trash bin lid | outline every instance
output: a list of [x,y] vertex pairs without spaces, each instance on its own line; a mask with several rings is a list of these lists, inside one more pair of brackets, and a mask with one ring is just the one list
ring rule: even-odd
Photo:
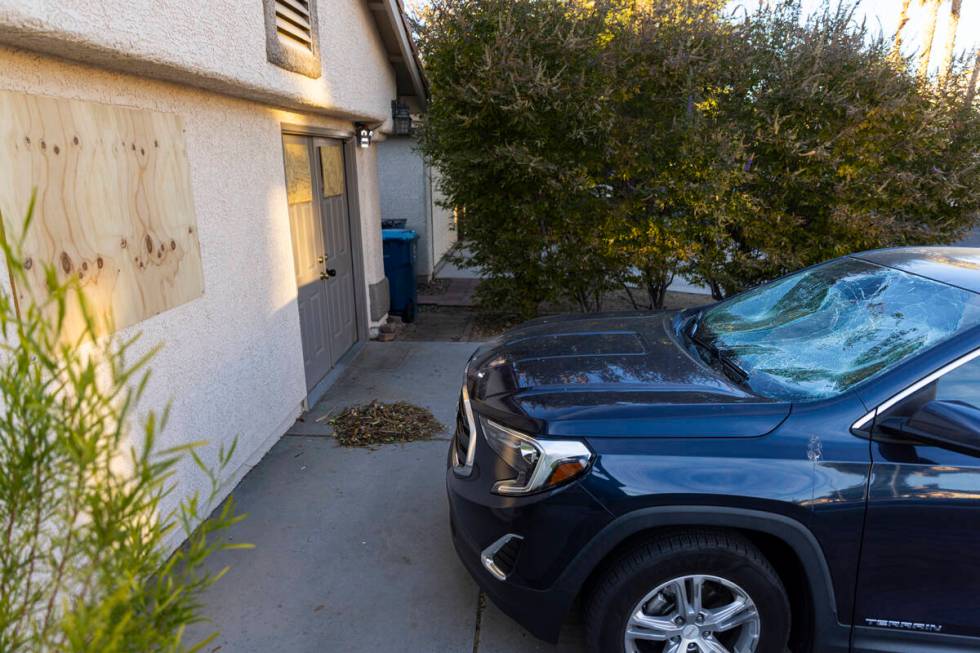
[[382,229],[382,237],[384,241],[400,240],[409,241],[417,239],[418,235],[414,230],[408,229]]

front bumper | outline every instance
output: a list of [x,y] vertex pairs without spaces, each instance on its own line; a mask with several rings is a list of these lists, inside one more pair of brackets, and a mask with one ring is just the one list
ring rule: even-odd
[[475,550],[461,535],[451,520],[451,526],[453,543],[459,558],[481,589],[497,607],[536,637],[553,643],[557,643],[562,623],[575,597],[547,591],[539,591],[496,579],[481,564],[480,551]]
[[[561,626],[575,599],[579,588],[564,581],[562,577],[567,566],[612,517],[577,483],[546,493],[524,497],[502,497],[489,492],[492,479],[480,477],[479,455],[471,476],[460,478],[451,468],[447,470],[447,485],[453,542],[460,559],[481,588],[500,609],[537,637],[552,642],[557,641]],[[515,561],[504,581],[495,577],[481,562],[481,553],[508,533],[523,538]]]

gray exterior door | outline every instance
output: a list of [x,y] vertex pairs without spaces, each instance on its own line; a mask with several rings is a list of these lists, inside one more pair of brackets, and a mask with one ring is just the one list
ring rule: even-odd
[[347,198],[343,142],[319,138],[314,140],[318,170],[320,212],[322,217],[325,253],[324,267],[328,277],[325,283],[327,296],[328,314],[328,337],[334,365],[357,341],[357,326],[351,230]]
[[321,380],[357,340],[357,320],[355,306],[353,262],[343,147],[342,142],[303,136],[283,135],[289,213],[298,295],[298,302],[306,382],[308,392]]

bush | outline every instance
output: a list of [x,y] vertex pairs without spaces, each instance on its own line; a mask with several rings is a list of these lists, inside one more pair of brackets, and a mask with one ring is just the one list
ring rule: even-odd
[[609,75],[596,66],[601,47],[602,20],[596,11],[568,3],[531,0],[436,0],[429,8],[420,44],[434,97],[421,132],[423,149],[443,173],[442,190],[452,204],[466,208],[466,230],[473,262],[495,278],[493,297],[504,288],[514,310],[523,315],[533,314],[539,301],[553,296],[559,284],[571,295],[589,302],[606,283],[604,243],[599,225],[605,214],[601,198],[595,193],[596,179],[607,159]]
[[744,212],[746,197],[733,191],[744,179],[743,165],[745,149],[731,124],[729,106],[738,92],[740,54],[732,23],[720,20],[722,2],[704,0],[684,3],[654,2],[631,9],[613,27],[613,36],[606,50],[607,66],[620,81],[615,94],[614,128],[611,134],[615,156],[609,163],[623,220],[614,231],[614,249],[620,257],[624,286],[636,285],[646,291],[646,308],[662,308],[664,295],[676,272],[695,260],[705,265],[729,237],[725,231]]
[[[196,527],[202,510],[216,498],[217,479],[193,452],[193,444],[164,451],[156,450],[156,437],[166,424],[166,414],[148,413],[137,436],[129,427],[147,379],[150,354],[129,362],[135,340],[96,339],[91,323],[79,340],[65,343],[59,334],[68,302],[85,302],[74,283],[59,283],[54,268],[47,270],[49,298],[21,300],[19,308],[8,294],[0,292],[0,404],[0,631],[0,650],[7,652],[47,651],[101,653],[198,650],[206,641],[193,646],[183,640],[185,627],[199,620],[200,593],[222,575],[205,571],[201,565],[215,550],[233,548],[212,536],[239,520],[229,499],[213,518]],[[188,454],[212,479],[212,495],[204,503],[195,495],[182,501],[175,510],[165,511],[168,496],[174,489],[170,476],[175,466]],[[4,239],[2,245],[10,276],[23,289],[29,288],[15,247]],[[189,537],[183,547],[168,557],[164,544],[178,527]],[[227,464],[234,451],[220,451],[219,466]]]
[[889,40],[871,37],[846,6],[802,19],[798,2],[786,1],[745,15],[727,16],[723,0],[586,2],[581,0],[437,0],[423,18],[421,45],[433,95],[422,136],[423,151],[442,172],[442,189],[450,204],[465,208],[473,261],[494,278],[483,297],[495,307],[512,306],[522,315],[532,315],[541,299],[575,299],[584,310],[600,310],[602,293],[618,284],[637,291],[637,305],[661,306],[666,286],[678,271],[710,286],[717,297],[832,256],[882,246],[950,242],[971,226],[980,206],[980,110],[967,97],[967,79],[962,62],[942,88],[915,76],[908,62],[893,59]]
[[946,93],[892,60],[890,41],[869,36],[863,25],[854,24],[848,7],[821,12],[802,21],[796,5],[789,3],[756,13],[735,26],[732,33],[743,51],[736,58],[737,100],[721,103],[733,141],[744,144],[743,175],[731,186],[730,197],[739,198],[736,219],[727,223],[719,250],[707,263],[696,258],[687,269],[697,278],[719,285],[727,294],[806,265],[859,250],[890,246],[945,243],[956,240],[973,224],[980,204],[980,112],[964,103],[965,87]]

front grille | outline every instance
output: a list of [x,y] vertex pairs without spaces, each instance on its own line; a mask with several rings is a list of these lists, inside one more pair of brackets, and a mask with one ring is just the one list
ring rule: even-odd
[[461,394],[458,404],[458,408],[456,420],[456,428],[454,440],[454,445],[456,452],[456,459],[459,465],[464,465],[467,459],[470,439],[470,434],[463,404],[463,399]]
[[458,476],[465,477],[470,475],[473,470],[473,460],[475,452],[476,430],[475,422],[465,382],[460,393],[460,398],[458,403],[456,433],[453,439],[452,450],[455,470]]

